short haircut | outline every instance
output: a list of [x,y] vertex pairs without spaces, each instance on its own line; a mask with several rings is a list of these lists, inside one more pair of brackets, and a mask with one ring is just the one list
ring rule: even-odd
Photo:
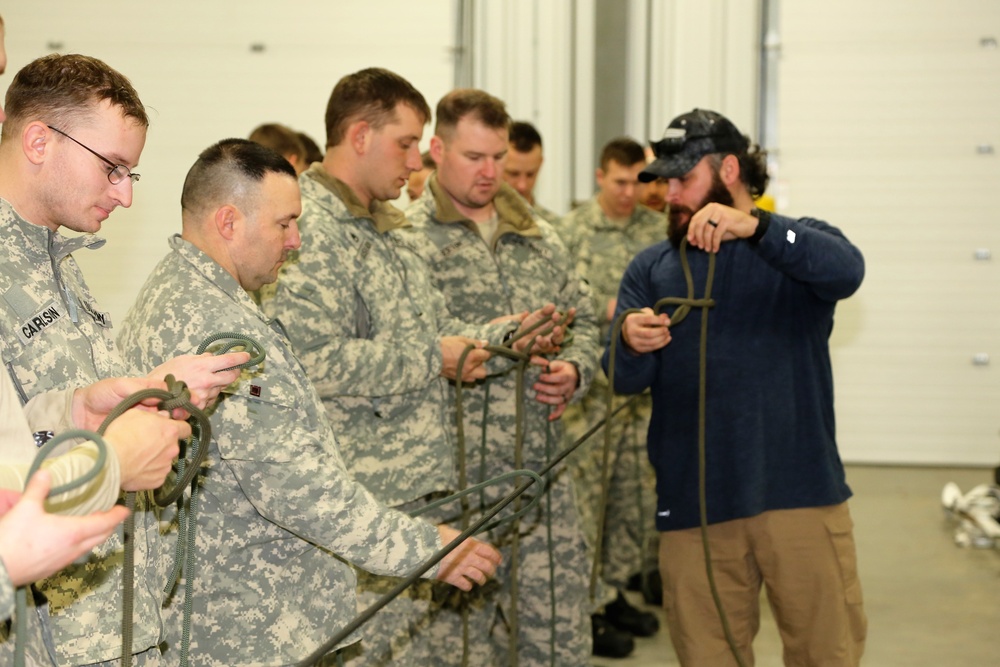
[[424,169],[429,169],[433,170],[437,167],[436,163],[430,153],[430,151],[425,151],[421,153],[422,165]]
[[422,94],[404,78],[390,71],[380,68],[368,68],[343,77],[335,86],[328,101],[325,118],[327,136],[326,147],[336,146],[344,140],[348,126],[357,120],[364,120],[377,131],[396,118],[395,109],[401,102],[412,108],[425,124],[430,118],[430,108]]
[[315,141],[308,135],[303,132],[296,132],[298,137],[306,151],[306,164],[311,164],[314,162],[320,162],[323,160],[324,156],[323,152]]
[[510,125],[509,142],[515,150],[521,153],[526,153],[532,151],[535,146],[542,147],[542,140],[541,136],[535,127],[530,123],[523,121],[515,121]]
[[455,89],[444,96],[437,104],[435,134],[442,138],[453,133],[460,120],[469,116],[489,128],[509,130],[511,119],[502,100],[479,89]]
[[248,139],[272,149],[283,156],[292,155],[298,157],[300,162],[304,162],[306,158],[306,150],[301,140],[295,132],[286,126],[276,123],[267,123],[259,126],[252,131]]
[[608,142],[603,148],[600,155],[600,168],[606,172],[611,161],[629,167],[639,162],[646,163],[646,157],[643,147],[633,139],[626,137],[618,137]]
[[106,100],[120,109],[124,117],[133,119],[139,126],[148,127],[149,119],[137,92],[126,77],[96,58],[76,54],[66,55],[53,54],[33,60],[15,75],[7,91],[4,106],[7,117],[2,130],[3,139],[18,135],[26,123],[39,120],[70,133],[93,112],[98,104]]
[[186,176],[181,194],[181,205],[184,219],[202,214],[206,208],[227,203],[235,204],[247,215],[252,217],[257,201],[258,192],[257,187],[268,173],[286,174],[293,179],[297,178],[295,170],[285,158],[273,150],[250,140],[232,138],[220,141],[202,152]]

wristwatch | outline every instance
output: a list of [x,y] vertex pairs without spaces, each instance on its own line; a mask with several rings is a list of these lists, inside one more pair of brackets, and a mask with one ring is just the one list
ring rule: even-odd
[[758,225],[754,233],[748,239],[749,243],[757,245],[766,232],[771,222],[771,212],[755,207],[751,209],[750,214],[758,219]]

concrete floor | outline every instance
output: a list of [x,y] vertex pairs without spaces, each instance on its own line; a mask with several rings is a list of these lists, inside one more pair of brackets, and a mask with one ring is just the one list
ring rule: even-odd
[[[965,493],[976,485],[993,481],[993,470],[960,468],[911,468],[868,466],[848,466],[848,481],[855,494],[851,503],[869,630],[866,652],[862,664],[877,667],[942,667],[1000,664],[1000,550],[963,549],[955,546],[952,538],[954,523],[946,518],[940,506],[940,494],[945,482],[954,481]],[[665,630],[653,638],[638,638],[636,651],[625,660],[593,659],[593,665],[603,667],[634,667],[678,665]],[[762,627],[754,646],[757,667],[782,666],[780,641],[766,603],[762,598]]]

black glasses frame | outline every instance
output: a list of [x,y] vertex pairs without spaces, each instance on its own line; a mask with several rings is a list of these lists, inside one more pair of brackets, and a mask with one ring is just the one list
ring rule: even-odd
[[127,166],[116,163],[77,140],[65,132],[50,125],[46,125],[49,129],[69,139],[94,155],[110,166],[107,176],[110,183],[116,185],[122,182],[128,177],[133,185],[140,180],[141,175],[137,173],[133,173]]

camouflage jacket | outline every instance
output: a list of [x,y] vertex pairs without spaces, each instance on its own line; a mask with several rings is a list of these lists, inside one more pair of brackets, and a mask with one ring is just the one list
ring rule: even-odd
[[[396,231],[427,263],[435,283],[442,291],[453,315],[466,319],[487,320],[510,313],[536,309],[552,301],[560,311],[577,307],[571,342],[558,354],[559,358],[575,364],[581,377],[576,397],[586,391],[596,367],[598,350],[597,330],[588,286],[577,277],[562,242],[548,224],[534,217],[529,205],[511,188],[504,184],[494,202],[500,220],[492,247],[484,241],[474,223],[462,216],[431,174],[423,196],[406,210],[413,227]],[[515,439],[516,373],[512,372],[490,378],[464,391],[465,412],[464,427],[468,442],[469,467],[477,469],[485,403],[488,395],[485,464],[488,477],[509,470],[515,466]],[[558,448],[560,438],[558,421],[547,438],[549,406],[536,401],[531,387],[539,375],[536,365],[527,371],[524,392],[525,401],[523,465],[536,469],[545,464]]]
[[[206,336],[217,331],[241,332],[261,342],[268,356],[261,366],[244,370],[241,379],[226,389],[211,413],[213,436],[202,481],[196,543],[196,572],[191,655],[196,665],[287,664],[301,660],[356,615],[355,574],[345,560],[380,575],[404,575],[432,555],[440,543],[436,528],[382,506],[345,471],[335,436],[318,396],[280,327],[270,321],[231,275],[196,247],[176,235],[170,242],[172,250],[154,269],[125,320],[118,345],[133,366],[144,367],[196,349]],[[168,628],[168,641],[178,639],[180,628]]]
[[505,326],[470,328],[449,316],[443,297],[431,283],[420,260],[399,246],[388,232],[407,223],[402,213],[387,203],[379,203],[374,214],[368,211],[346,184],[330,176],[316,164],[300,178],[304,212],[299,220],[302,248],[282,269],[272,299],[264,292],[263,311],[282,322],[295,349],[319,393],[336,432],[347,467],[374,495],[391,506],[455,487],[448,384],[439,374],[442,366],[440,336],[460,333],[475,338],[502,339]]
[[556,226],[561,218],[561,216],[547,208],[536,202],[532,207],[535,216],[542,219],[551,225]]
[[[98,307],[70,253],[84,248],[99,249],[105,242],[90,235],[69,238],[24,220],[7,201],[0,200],[0,355],[23,402],[45,391],[88,385],[102,378],[124,375],[124,367],[114,347],[110,317]],[[88,664],[120,657],[122,593],[122,527],[107,541],[93,550],[85,562],[74,564],[34,586],[48,599],[47,617],[58,665]],[[136,504],[134,650],[138,653],[160,642],[160,608],[162,582],[156,575],[156,563],[161,559],[157,523],[141,493]],[[0,643],[0,660],[9,648],[9,641]]]
[[[610,300],[617,298],[619,283],[631,259],[643,249],[665,238],[667,221],[665,216],[641,205],[637,205],[625,226],[617,225],[606,217],[596,196],[566,215],[556,228],[572,257],[577,271],[590,285],[594,300],[594,309],[601,328],[602,351],[609,338],[611,324],[607,315],[607,305]],[[593,385],[607,387],[606,375],[598,373]]]

